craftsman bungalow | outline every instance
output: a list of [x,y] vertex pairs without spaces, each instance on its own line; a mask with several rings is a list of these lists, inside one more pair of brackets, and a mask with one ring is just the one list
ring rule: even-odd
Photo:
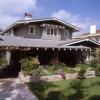
[[91,48],[99,47],[100,44],[97,42],[93,40],[87,39],[72,39],[72,34],[75,32],[80,31],[80,28],[77,27],[63,21],[56,18],[52,18],[40,19],[33,20],[30,16],[26,15],[24,20],[20,20],[11,25],[1,32],[0,39],[0,55],[1,57],[5,57],[7,59],[7,63],[9,67],[11,67],[13,72],[19,72],[20,70],[20,62],[19,64],[20,59],[26,57],[30,56],[35,57],[37,56],[39,60],[41,65],[44,65],[52,63],[53,64],[57,64],[60,62],[65,63],[65,64],[70,66],[74,66],[78,63],[84,59],[82,58],[89,60],[90,58],[90,54]]

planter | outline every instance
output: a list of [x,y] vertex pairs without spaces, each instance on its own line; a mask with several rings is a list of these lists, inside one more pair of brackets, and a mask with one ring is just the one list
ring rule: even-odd
[[30,82],[31,76],[29,75],[24,75],[24,73],[23,72],[19,72],[19,78],[22,82],[26,83]]
[[81,79],[85,79],[85,74],[78,73],[78,74],[77,78]]
[[83,70],[80,70],[77,75],[77,78],[84,79],[85,79],[85,72],[87,71]]
[[100,70],[95,70],[95,74],[96,76],[100,76]]

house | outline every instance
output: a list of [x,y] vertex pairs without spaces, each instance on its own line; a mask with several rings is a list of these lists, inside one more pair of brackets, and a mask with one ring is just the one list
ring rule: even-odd
[[7,61],[7,63],[13,73],[17,72],[17,74],[20,70],[20,62],[19,64],[20,59],[31,56],[38,57],[39,60],[41,65],[54,64],[65,63],[66,65],[74,67],[76,64],[85,59],[89,60],[90,58],[90,52],[92,48],[96,48],[100,46],[100,44],[97,42],[90,39],[73,39],[72,36],[74,32],[80,31],[80,28],[65,22],[56,18],[35,19],[32,19],[32,17],[28,15],[25,14],[25,19],[21,20],[20,20],[11,25],[1,32],[0,39],[0,55],[1,57],[5,57]]
[[96,32],[94,34],[88,33],[81,35],[75,38],[82,38],[80,39],[86,38],[91,39],[95,41],[100,43],[100,29],[96,30]]

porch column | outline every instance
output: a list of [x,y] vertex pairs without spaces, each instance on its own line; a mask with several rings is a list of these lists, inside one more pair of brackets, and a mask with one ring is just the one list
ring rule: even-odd
[[10,51],[6,51],[5,57],[7,62],[7,66],[8,65],[10,64],[11,56],[11,52]]
[[11,36],[14,36],[14,31],[15,30],[11,29]]
[[87,63],[92,59],[91,54],[91,48],[90,50],[86,50],[86,61]]

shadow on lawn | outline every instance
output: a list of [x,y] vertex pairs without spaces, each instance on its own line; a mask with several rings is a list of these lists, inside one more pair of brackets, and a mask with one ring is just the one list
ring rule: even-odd
[[100,95],[94,95],[90,97],[89,96],[88,100],[100,100]]
[[[83,100],[83,95],[84,97],[83,92],[83,88],[84,90],[83,84],[83,80],[76,79],[76,80],[71,81],[70,86],[71,87],[64,89],[66,90],[62,90],[56,85],[52,84],[52,82],[45,82],[40,80],[40,81],[32,83],[29,83],[29,87],[33,92],[39,99],[40,100]],[[45,96],[45,91],[48,90],[49,90],[48,94],[46,95]],[[70,90],[74,91],[75,92],[70,92]]]
[[74,91],[70,93],[67,98],[69,99],[67,100],[83,100],[84,94],[83,90],[85,87],[83,85],[83,79],[79,80],[81,79],[77,79],[72,81],[71,81],[69,89],[67,90],[71,91],[70,90]]
[[[52,87],[52,88],[57,86],[55,85],[54,85],[50,82],[45,82],[41,80],[37,82],[33,82],[29,83],[29,87],[32,91],[39,99],[40,100],[51,100],[49,98],[51,97],[45,97],[45,95],[44,95],[46,90],[47,90]],[[52,100],[54,100],[53,98]],[[53,94],[52,93],[52,95],[53,95]]]

